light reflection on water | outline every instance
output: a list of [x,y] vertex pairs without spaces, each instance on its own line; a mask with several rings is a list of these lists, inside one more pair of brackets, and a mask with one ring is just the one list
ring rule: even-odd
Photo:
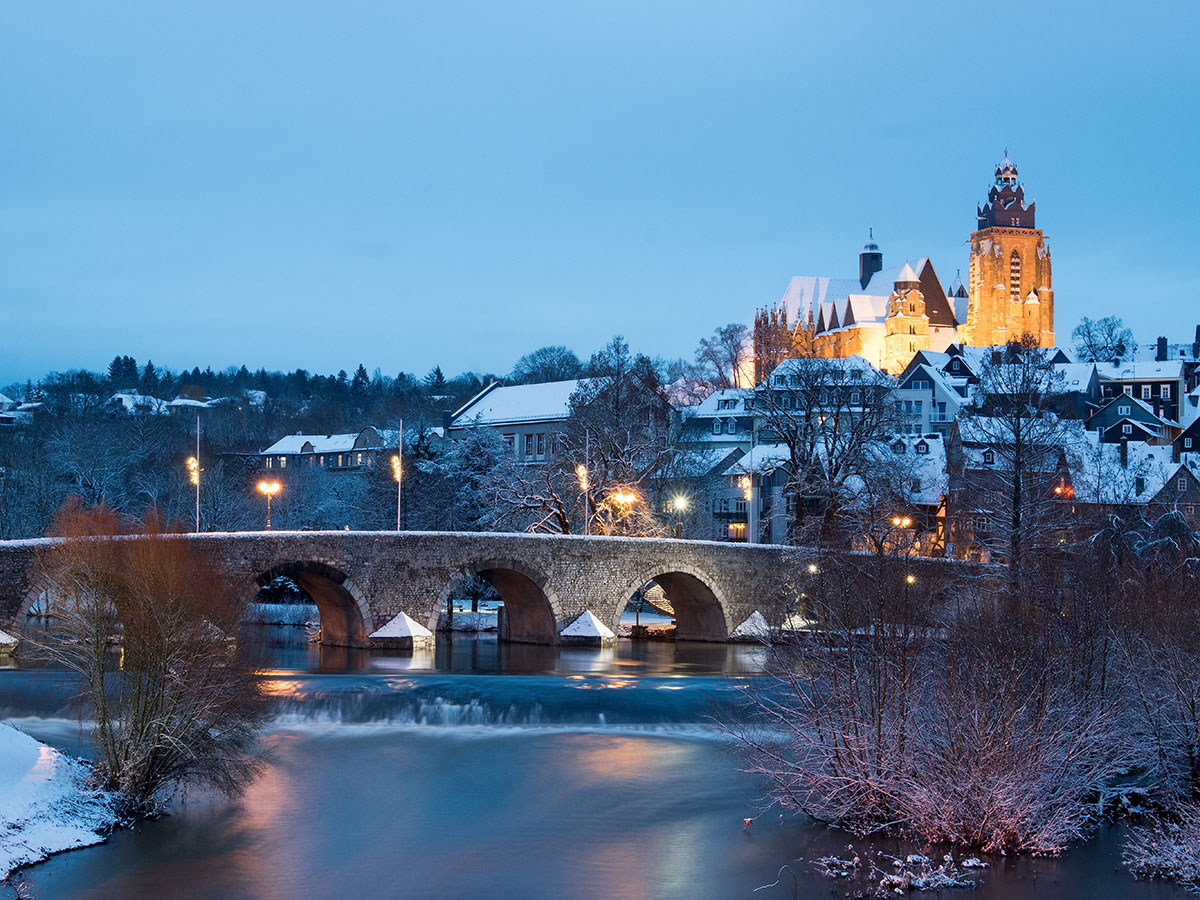
[[[63,855],[31,871],[44,896],[80,900],[143,898],[269,900],[313,897],[628,900],[662,899],[790,898],[788,887],[753,893],[788,862],[801,874],[801,898],[827,897],[840,886],[813,875],[799,858],[843,852],[848,836],[768,813],[746,831],[741,819],[756,815],[757,787],[738,774],[733,756],[705,715],[716,704],[727,702],[762,659],[759,647],[622,643],[610,651],[511,646],[459,637],[424,655],[347,654],[340,670],[324,650],[303,643],[280,647],[262,676],[282,713],[263,740],[272,757],[262,775],[237,802],[195,795],[171,816],[113,836],[107,845]],[[997,861],[980,890],[960,896],[1008,900],[1076,898],[1155,900],[1183,895],[1169,886],[1133,883],[1118,867],[1119,843],[1108,831],[1100,839],[1059,860]],[[71,743],[69,721],[54,718],[55,672],[0,672],[6,714],[25,714],[28,731],[59,744]],[[884,841],[876,846],[900,854],[912,848]]]

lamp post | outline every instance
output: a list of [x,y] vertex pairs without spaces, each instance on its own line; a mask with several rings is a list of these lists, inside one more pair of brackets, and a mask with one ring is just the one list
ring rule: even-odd
[[677,514],[677,520],[675,528],[675,536],[678,540],[683,538],[683,514],[688,505],[687,498],[681,495],[677,495],[672,503]]
[[199,465],[198,457],[194,456],[188,458],[186,463],[189,481],[195,488],[195,532],[198,534],[200,530],[200,474],[202,470]]
[[403,437],[403,421],[401,418],[399,426],[399,433],[397,445],[397,452],[391,459],[393,475],[397,483],[397,494],[396,527],[397,532],[401,531],[402,487],[403,466],[402,459]]
[[266,527],[269,532],[271,529],[271,502],[274,495],[280,491],[282,485],[277,481],[268,482],[266,481],[260,481],[257,486],[258,490],[265,495],[267,503],[267,514]]
[[189,475],[189,481],[195,488],[195,530],[198,535],[200,531],[200,475],[202,471],[199,461],[200,449],[200,416],[197,414],[196,425],[196,450],[195,455],[189,458],[186,463]]
[[755,522],[753,498],[753,482],[751,473],[741,477],[739,481],[739,485],[742,489],[747,511],[747,543],[755,543]]
[[588,469],[586,465],[581,464],[576,467],[576,473],[577,477],[583,497],[585,536],[590,534],[590,510]]

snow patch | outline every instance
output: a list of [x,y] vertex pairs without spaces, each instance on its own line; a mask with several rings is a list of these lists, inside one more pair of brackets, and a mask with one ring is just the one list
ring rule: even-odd
[[609,639],[615,637],[614,633],[597,617],[589,610],[585,610],[560,632],[561,636],[572,637],[588,637]]
[[96,844],[104,840],[102,833],[118,822],[109,797],[87,786],[89,770],[85,764],[37,741],[9,725],[0,723],[0,879],[16,868],[42,860],[52,853]]
[[431,637],[432,632],[409,616],[405,612],[401,611],[381,628],[368,636],[373,638]]
[[770,632],[769,624],[761,612],[756,609],[734,630],[731,636],[735,638],[764,638],[769,636]]
[[11,653],[16,650],[19,642],[16,638],[0,629],[0,653]]

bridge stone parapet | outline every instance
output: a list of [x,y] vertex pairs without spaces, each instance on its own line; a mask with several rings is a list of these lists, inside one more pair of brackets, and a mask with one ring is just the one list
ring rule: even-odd
[[[320,610],[323,642],[351,646],[369,645],[369,635],[402,611],[433,630],[452,590],[466,577],[479,574],[495,587],[506,606],[510,640],[553,644],[563,623],[588,608],[615,631],[631,594],[652,580],[662,586],[675,612],[678,639],[723,641],[756,610],[776,625],[792,603],[788,580],[807,565],[804,549],[688,540],[489,533],[397,532],[338,532],[231,533],[172,536],[171,540],[186,540],[210,552],[243,588],[247,601],[276,576],[289,576],[311,595]],[[54,545],[52,540],[0,542],[0,629],[20,628],[27,609],[40,590],[36,556]],[[943,565],[947,562],[924,560],[911,563]]]

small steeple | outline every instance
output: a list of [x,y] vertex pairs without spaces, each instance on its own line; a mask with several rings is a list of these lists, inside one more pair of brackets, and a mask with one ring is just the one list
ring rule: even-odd
[[907,261],[896,278],[894,284],[898,288],[903,286],[912,287],[916,287],[920,279]]
[[863,246],[860,256],[860,287],[865,289],[875,273],[881,271],[883,267],[883,255],[878,245],[873,238],[873,228],[870,228],[868,240]]

